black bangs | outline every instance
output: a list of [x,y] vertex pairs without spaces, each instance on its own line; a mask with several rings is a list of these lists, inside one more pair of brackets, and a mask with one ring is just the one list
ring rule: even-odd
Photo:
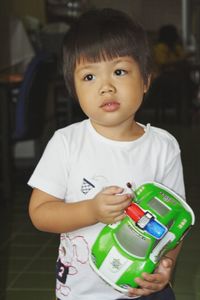
[[85,46],[87,47],[76,48],[76,53],[77,63],[78,63],[83,60],[89,61],[92,62],[97,62],[102,61],[111,60],[117,57],[126,56],[132,56],[133,54],[133,49],[130,42],[129,43],[123,38],[115,39],[117,38],[108,38],[98,43],[94,43],[90,42],[90,43]]

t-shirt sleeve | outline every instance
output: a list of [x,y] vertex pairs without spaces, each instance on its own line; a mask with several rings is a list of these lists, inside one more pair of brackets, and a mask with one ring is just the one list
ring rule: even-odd
[[66,140],[63,135],[56,131],[55,133],[47,145],[41,158],[29,180],[28,183],[32,188],[36,188],[41,190],[51,195],[64,200],[66,192],[69,168],[69,153],[68,144]]
[[170,142],[168,146],[169,147],[168,151],[168,155],[166,159],[166,162],[164,174],[162,183],[166,186],[173,190],[174,192],[178,194],[184,199],[185,199],[185,187],[184,183],[183,170],[181,158],[181,153],[179,145],[175,138],[172,137]]

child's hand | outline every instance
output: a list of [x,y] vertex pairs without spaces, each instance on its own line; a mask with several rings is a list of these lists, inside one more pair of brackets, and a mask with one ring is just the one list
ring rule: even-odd
[[97,194],[93,200],[91,201],[93,213],[96,220],[103,223],[108,224],[114,223],[119,221],[125,217],[125,215],[124,211],[128,206],[131,203],[132,195],[128,194],[119,194],[123,192],[123,188],[122,188],[115,186],[109,186],[111,187],[107,187]]
[[129,296],[146,296],[151,294],[152,293],[157,292],[161,290],[169,283],[172,271],[173,265],[173,261],[169,258],[163,257],[160,262],[158,266],[153,274],[143,273],[142,276],[144,278],[136,278],[135,281],[140,287],[141,288],[133,288],[129,289]]

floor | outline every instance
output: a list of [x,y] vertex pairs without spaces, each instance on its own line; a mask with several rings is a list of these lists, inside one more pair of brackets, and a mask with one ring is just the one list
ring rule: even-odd
[[[15,176],[15,186],[14,195],[11,203],[0,203],[1,240],[0,249],[0,300],[55,300],[54,291],[55,275],[54,271],[57,252],[58,236],[51,234],[37,231],[32,225],[28,217],[27,210],[28,200],[30,193],[30,189],[26,186],[26,182],[33,168],[17,168]],[[176,294],[177,300],[200,300],[200,251],[199,234],[200,224],[198,218],[196,219],[196,224],[185,239],[184,245],[177,264],[174,279],[174,289]],[[196,213],[196,218],[198,215],[199,208],[200,180],[200,125],[193,125],[188,127],[170,124],[161,127],[166,128],[175,135],[181,145],[187,195],[188,201]]]
[[0,251],[0,288],[1,286],[0,297],[1,300],[14,300],[21,299],[38,300],[55,299],[54,294],[54,284],[55,276],[54,271],[57,252],[58,238],[56,235],[40,232],[33,227],[28,217],[27,211],[28,199],[31,191],[26,186],[26,182],[30,172],[30,170],[18,170],[16,178],[16,190],[15,190],[13,202],[1,211],[1,228],[3,228],[3,242],[1,242]]

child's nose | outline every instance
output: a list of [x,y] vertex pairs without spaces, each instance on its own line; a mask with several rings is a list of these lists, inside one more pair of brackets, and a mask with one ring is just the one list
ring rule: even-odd
[[102,85],[100,88],[100,94],[103,95],[107,93],[114,93],[116,90],[115,86],[110,82],[107,82],[103,84]]

